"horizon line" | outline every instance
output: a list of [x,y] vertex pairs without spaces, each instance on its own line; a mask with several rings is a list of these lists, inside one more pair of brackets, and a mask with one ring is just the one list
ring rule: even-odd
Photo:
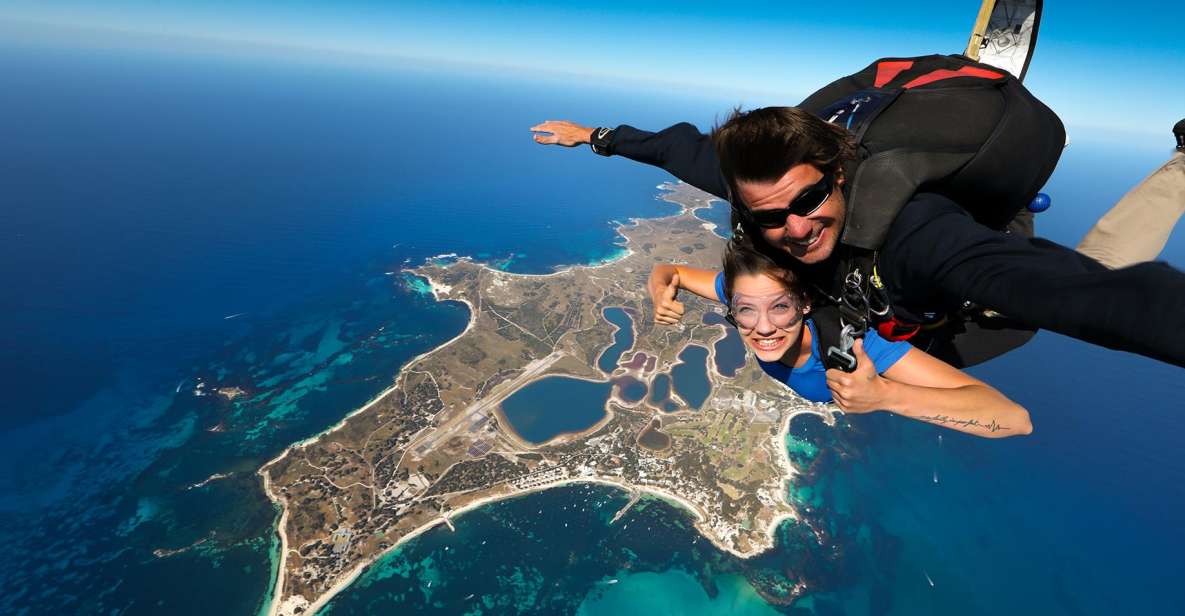
[[[711,81],[696,82],[651,76],[620,74],[603,71],[562,69],[543,65],[529,65],[512,62],[482,61],[445,56],[409,53],[393,49],[352,47],[322,40],[314,42],[282,37],[246,37],[206,30],[168,28],[162,30],[0,15],[0,29],[16,26],[33,26],[42,29],[41,35],[53,30],[80,32],[109,37],[109,42],[125,44],[133,49],[147,47],[182,53],[218,53],[249,52],[257,58],[307,64],[344,65],[358,70],[375,69],[386,71],[411,68],[424,69],[423,64],[444,66],[459,71],[493,71],[541,79],[589,79],[601,85],[641,85],[648,89],[702,99],[757,97],[803,97],[810,93],[807,88],[791,91]],[[1071,122],[1067,126],[1095,134],[1093,138],[1109,140],[1124,135],[1162,138],[1168,131],[1089,122]],[[16,37],[8,37],[7,45],[29,44],[34,41],[62,48],[94,48],[99,41],[59,40],[23,31]],[[404,66],[387,65],[382,61],[397,61]],[[332,58],[312,54],[330,54]]]

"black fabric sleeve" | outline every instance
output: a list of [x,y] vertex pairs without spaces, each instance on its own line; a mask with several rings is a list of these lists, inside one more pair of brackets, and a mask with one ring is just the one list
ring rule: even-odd
[[688,123],[680,123],[656,133],[640,130],[627,125],[617,126],[610,146],[612,154],[623,156],[632,160],[659,167],[681,180],[722,199],[727,199],[727,185],[721,171],[714,147],[709,136],[702,133],[693,125]]
[[957,306],[965,300],[1002,313],[1032,327],[1046,329],[1109,348],[1136,353],[1185,367],[1185,274],[1163,262],[1144,263],[1113,271],[1073,250],[1050,241],[1001,233],[976,223],[967,212],[950,200],[934,194],[919,194],[906,206],[891,227],[879,262],[895,303],[912,306],[939,302],[946,307]]

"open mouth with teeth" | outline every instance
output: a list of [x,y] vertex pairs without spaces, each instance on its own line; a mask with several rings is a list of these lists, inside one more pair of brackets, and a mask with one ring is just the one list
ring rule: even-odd
[[791,246],[799,248],[808,248],[817,242],[824,231],[820,228],[804,238],[799,239],[787,238],[786,243]]
[[761,351],[771,351],[779,349],[787,339],[786,335],[766,338],[764,337],[750,337],[749,339],[754,349]]

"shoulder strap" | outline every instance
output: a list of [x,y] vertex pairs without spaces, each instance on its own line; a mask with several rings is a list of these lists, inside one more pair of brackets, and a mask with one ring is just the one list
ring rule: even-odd
[[[863,139],[877,118],[908,91],[925,86],[938,87],[998,87],[1009,80],[1006,74],[975,63],[963,57],[934,55],[914,58],[890,58],[879,60],[865,71],[876,73],[871,86],[848,93],[820,110],[819,116],[825,120],[847,128],[861,145],[861,161],[844,172],[847,178],[844,188],[848,211],[841,239],[844,244],[867,250],[879,250],[894,219],[911,197],[926,184],[952,176],[977,155],[979,148],[935,148],[915,149],[899,147],[869,151]],[[923,127],[929,118],[921,114],[913,121]],[[913,103],[896,114],[913,113]],[[890,139],[890,143],[909,142],[904,139]]]
[[903,90],[880,87],[879,86],[852,92],[833,102],[820,110],[818,116],[825,121],[841,126],[853,134],[857,142],[861,143],[869,127],[876,118],[897,99]]
[[955,152],[914,151],[899,149],[876,153],[862,162],[848,181],[848,189],[845,193],[848,208],[847,216],[840,240],[846,245],[867,250],[878,250],[883,244],[893,222],[908,202],[927,182],[951,176],[975,157],[977,151]]

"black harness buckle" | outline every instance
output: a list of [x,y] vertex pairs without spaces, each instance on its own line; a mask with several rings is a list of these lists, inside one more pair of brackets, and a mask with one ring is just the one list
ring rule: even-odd
[[830,346],[827,350],[827,356],[831,365],[845,372],[853,372],[856,368],[858,363],[855,356],[850,352],[856,338],[861,336],[855,335],[856,328],[852,325],[844,325],[840,335],[840,341],[839,346]]
[[846,276],[838,308],[841,329],[838,345],[830,345],[826,350],[827,364],[846,372],[853,372],[857,366],[857,361],[851,350],[857,338],[862,338],[867,332],[869,320],[869,300],[863,285],[863,277],[858,269],[854,269]]

